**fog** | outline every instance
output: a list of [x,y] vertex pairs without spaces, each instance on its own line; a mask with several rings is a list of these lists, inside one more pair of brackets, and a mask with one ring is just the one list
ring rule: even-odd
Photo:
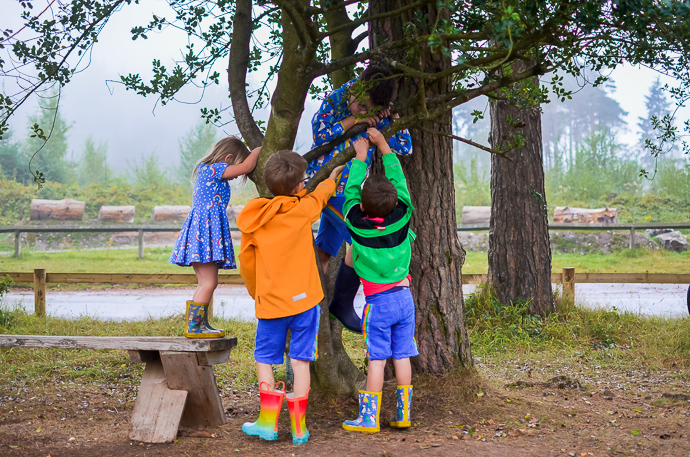
[[[159,33],[149,33],[149,39],[132,41],[130,31],[133,26],[147,24],[153,11],[158,15],[173,17],[167,2],[160,0],[148,0],[139,4],[128,5],[113,16],[104,29],[91,55],[86,57],[78,67],[80,71],[64,89],[61,96],[60,111],[64,119],[72,124],[69,134],[69,148],[68,159],[79,160],[86,139],[90,136],[96,141],[108,144],[108,163],[116,171],[126,170],[127,165],[152,152],[158,156],[160,164],[165,167],[174,166],[178,163],[178,141],[199,120],[201,107],[228,107],[230,103],[227,86],[225,61],[219,63],[220,85],[207,88],[204,93],[200,88],[188,87],[178,96],[179,101],[161,105],[156,97],[145,97],[126,90],[119,82],[120,76],[138,72],[146,82],[151,76],[151,61],[158,58],[168,69],[174,66],[173,59],[180,56],[187,42],[186,34],[172,28]],[[610,94],[628,114],[629,130],[618,136],[620,142],[633,145],[637,140],[636,126],[641,115],[645,114],[645,96],[657,76],[654,71],[623,66],[610,73],[617,89]],[[304,153],[311,147],[310,119],[320,103],[308,98],[294,149]],[[38,110],[38,100],[34,98],[20,109],[9,122],[16,139],[25,137],[29,116]],[[19,15],[22,10],[17,1],[1,0],[3,13],[0,28],[17,30],[21,25]],[[238,134],[236,126],[231,122],[220,129],[221,134]],[[264,75],[258,72],[249,74],[250,82],[258,83]],[[42,10],[47,2],[38,1],[34,5],[34,15]],[[256,118],[266,120],[269,112],[265,109],[255,113]],[[688,117],[686,109],[680,116],[679,122]],[[7,88],[13,81],[2,81]],[[227,112],[224,121],[232,121]]]

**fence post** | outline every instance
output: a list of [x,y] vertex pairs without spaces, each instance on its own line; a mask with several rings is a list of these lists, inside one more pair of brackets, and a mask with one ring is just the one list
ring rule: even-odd
[[46,269],[34,269],[34,292],[35,296],[34,307],[34,313],[36,316],[43,317],[45,316],[46,308]]
[[575,285],[575,267],[564,267],[562,270],[562,276],[563,294],[572,297],[574,301]]
[[139,229],[138,236],[138,257],[139,259],[143,259],[144,255],[144,240],[143,236],[144,232],[143,229]]
[[631,250],[633,250],[635,246],[635,228],[633,225],[630,229],[630,233],[629,248]]
[[15,248],[14,257],[17,258],[21,255],[21,233],[23,233],[19,231],[15,231]]

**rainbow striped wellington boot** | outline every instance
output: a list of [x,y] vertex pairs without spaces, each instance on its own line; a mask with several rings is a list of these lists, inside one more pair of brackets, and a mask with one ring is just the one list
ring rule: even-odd
[[208,325],[207,315],[209,305],[190,301],[186,301],[187,328],[184,333],[185,337],[190,338],[220,338],[225,336],[225,330],[214,329]]
[[[271,441],[277,439],[278,433],[278,420],[285,394],[284,383],[279,381],[276,385],[276,390],[271,391],[267,382],[260,383],[260,411],[258,419],[254,422],[247,422],[243,424],[242,431],[251,436],[258,436],[262,439]],[[278,389],[281,384],[282,388]]]
[[358,419],[345,421],[342,426],[344,430],[371,433],[376,433],[380,431],[380,425],[379,421],[381,392],[372,392],[359,390],[359,405],[360,409]]
[[293,445],[299,445],[307,442],[310,434],[306,427],[305,420],[308,399],[309,389],[306,395],[299,398],[295,398],[293,393],[287,395],[287,401],[291,424],[291,429],[293,441]]
[[397,417],[389,422],[389,426],[393,428],[407,428],[411,427],[410,414],[413,386],[411,385],[406,385],[404,386],[397,386]]

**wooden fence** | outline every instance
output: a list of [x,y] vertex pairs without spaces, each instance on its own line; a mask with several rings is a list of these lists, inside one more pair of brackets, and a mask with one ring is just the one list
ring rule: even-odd
[[[9,276],[16,283],[34,283],[35,315],[45,316],[46,290],[46,284],[148,284],[152,285],[189,284],[198,284],[195,274],[122,274],[100,273],[46,273],[46,269],[36,269],[32,272],[0,272],[0,277]],[[564,293],[571,294],[574,298],[575,288],[575,283],[640,283],[663,284],[690,284],[690,274],[644,273],[576,273],[574,268],[568,267],[562,269],[561,273],[552,273],[551,278],[552,283],[562,284]],[[243,285],[243,280],[239,274],[219,274],[219,284]],[[480,284],[486,282],[487,274],[463,274],[463,284]]]
[[[21,253],[21,233],[79,232],[89,232],[94,233],[132,231],[138,232],[138,251],[139,259],[143,258],[144,250],[144,240],[143,233],[148,232],[179,232],[181,225],[160,225],[151,224],[147,225],[88,225],[80,226],[76,225],[52,226],[10,226],[0,227],[0,233],[15,233],[14,257],[19,257]],[[636,230],[672,228],[670,229],[690,229],[690,221],[680,223],[619,223],[615,224],[597,223],[550,223],[548,226],[551,231],[587,230],[592,231],[625,230],[630,230],[629,248],[633,249],[635,245],[634,238]],[[457,226],[457,231],[488,231],[490,226],[481,224],[466,224]],[[230,229],[234,232],[240,231],[236,228]]]

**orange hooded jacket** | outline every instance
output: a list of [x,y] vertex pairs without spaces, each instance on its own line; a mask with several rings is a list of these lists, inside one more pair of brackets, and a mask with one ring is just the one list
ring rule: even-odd
[[260,319],[271,319],[295,315],[310,309],[321,302],[324,296],[319,276],[311,226],[319,219],[321,212],[337,186],[333,180],[327,179],[308,195],[304,190],[293,196],[279,196],[272,198],[255,198],[246,205],[237,217],[237,226],[241,231],[240,272],[249,293],[255,300],[255,316]]

